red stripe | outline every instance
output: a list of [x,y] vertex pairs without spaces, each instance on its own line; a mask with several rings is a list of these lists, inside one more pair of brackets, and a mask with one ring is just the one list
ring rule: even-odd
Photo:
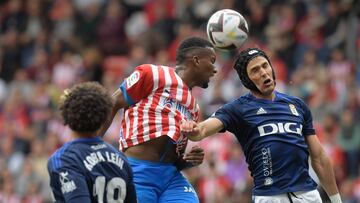
[[177,79],[175,75],[174,69],[168,68],[169,69],[169,73],[171,81],[170,90],[170,97],[176,97],[174,98],[172,99],[176,99],[178,84],[179,86]]
[[184,104],[186,104],[188,98],[188,94],[189,90],[186,85],[183,85],[182,89],[183,91],[182,96],[182,100],[180,101]]
[[124,150],[124,146],[121,139],[120,141],[119,139],[119,150],[122,151]]
[[164,108],[164,110],[163,108],[161,113],[162,117],[162,135],[167,135],[169,131],[169,116],[170,110],[168,108]]
[[134,119],[133,112],[133,108],[129,108],[128,111],[129,127],[128,125],[129,129],[129,135],[126,135],[126,139],[127,138],[131,137],[133,128]]
[[[166,87],[170,86],[170,93],[169,98],[173,100],[174,101],[176,100],[176,96],[177,92],[178,82],[174,73],[174,69],[168,67],[164,67],[164,69],[166,69],[169,74],[170,78],[166,75],[163,76],[168,78],[164,78],[165,84]],[[166,108],[164,108],[161,113],[162,117],[162,133],[163,135],[167,135],[170,129],[169,128],[169,116],[170,110]]]
[[126,142],[128,146],[128,148],[134,146],[134,142],[133,144],[132,139],[128,138],[130,139],[126,139]]
[[[184,82],[182,86],[180,85],[179,81],[176,77],[175,75],[175,71],[172,71],[173,81],[176,81],[176,83],[173,83],[173,86],[177,86],[173,88],[177,91],[179,91],[181,88],[182,92],[181,98],[180,100],[182,104],[186,104],[187,94],[188,90],[187,87],[185,88]],[[176,113],[175,118],[174,116],[175,122],[176,130],[173,136],[173,137],[176,141],[180,136],[180,133],[179,126],[181,122],[182,118],[181,113],[178,111],[176,111]],[[174,70],[173,68],[172,70]]]
[[191,91],[190,93],[190,97],[191,99],[188,109],[189,107],[189,110],[193,111],[195,103],[194,97],[191,95]]
[[144,106],[148,100],[147,98],[143,100],[139,106],[138,110],[137,108],[138,114],[138,126],[136,126],[138,131],[137,138],[139,143],[143,143],[144,141],[143,133],[144,129],[142,123],[143,125],[144,118],[144,114],[143,109],[144,111]]

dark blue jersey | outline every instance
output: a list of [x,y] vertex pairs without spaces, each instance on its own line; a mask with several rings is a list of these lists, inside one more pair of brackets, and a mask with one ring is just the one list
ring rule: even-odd
[[100,137],[94,138],[83,138],[75,140],[66,144],[55,152],[50,158],[48,162],[48,171],[50,175],[50,183],[56,202],[79,202],[84,203],[97,202],[101,203],[116,202],[120,202],[131,203],[136,202],[136,196],[131,169],[125,156],[111,145],[105,142]]
[[300,99],[276,92],[274,101],[256,98],[250,93],[239,98],[221,107],[213,116],[221,120],[227,130],[231,132],[236,136],[242,147],[252,176],[254,180],[253,194],[265,196],[281,194],[289,192],[316,190],[316,184],[309,175],[308,148],[304,137],[316,134],[312,122],[312,116],[310,110]]

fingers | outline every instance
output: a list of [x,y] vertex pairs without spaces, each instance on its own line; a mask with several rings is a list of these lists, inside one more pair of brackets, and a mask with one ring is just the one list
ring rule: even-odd
[[190,152],[186,153],[183,158],[185,160],[188,162],[192,163],[194,165],[198,165],[202,163],[204,158],[204,150],[198,146],[193,146]]
[[180,126],[181,131],[184,132],[193,132],[194,130],[197,126],[197,124],[193,121],[182,121],[182,122]]
[[199,165],[203,162],[203,158],[188,158],[183,160],[185,160],[185,161],[190,163],[195,166],[198,165]]
[[204,153],[204,150],[198,146],[196,145],[192,147],[189,153]]

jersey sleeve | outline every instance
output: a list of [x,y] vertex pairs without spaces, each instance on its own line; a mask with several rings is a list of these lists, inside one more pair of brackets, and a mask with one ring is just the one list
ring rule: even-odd
[[151,65],[140,65],[142,66],[138,66],[135,70],[130,76],[126,78],[120,86],[120,88],[125,98],[126,102],[130,105],[132,105],[147,97],[152,91],[154,83],[153,75]]
[[63,200],[66,202],[79,202],[90,203],[91,200],[87,184],[86,183],[86,179],[83,174],[79,172],[74,168],[62,167],[63,168],[53,170],[49,170],[50,180],[50,185],[56,200],[61,202]]
[[233,133],[237,130],[235,129],[236,125],[236,119],[234,119],[234,117],[233,113],[231,109],[231,104],[226,104],[217,110],[211,117],[219,119],[223,124],[224,125],[224,129],[219,132],[224,132],[227,130]]
[[313,126],[313,120],[311,112],[307,105],[305,103],[301,102],[301,107],[303,108],[304,112],[304,118],[303,133],[304,136],[314,135],[315,134],[315,130]]

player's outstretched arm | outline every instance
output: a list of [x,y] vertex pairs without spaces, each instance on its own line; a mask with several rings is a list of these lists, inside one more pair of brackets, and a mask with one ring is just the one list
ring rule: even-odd
[[119,110],[128,106],[128,105],[122,92],[121,89],[119,89],[112,94],[114,104],[113,105],[112,111],[108,119],[107,120],[98,131],[98,135],[103,136],[105,136],[104,135],[110,126],[115,116]]
[[322,147],[316,135],[309,135],[311,136],[307,136],[306,140],[308,144],[310,151],[311,164],[319,179],[322,186],[330,198],[331,202],[334,203],[340,203],[342,202],[338,191],[332,165],[330,160],[329,158]]
[[218,119],[216,118],[209,118],[204,121],[197,123],[193,121],[186,121],[182,122],[181,127],[181,132],[185,135],[192,141],[199,141],[207,137],[217,133],[221,131],[224,127],[223,123]]

